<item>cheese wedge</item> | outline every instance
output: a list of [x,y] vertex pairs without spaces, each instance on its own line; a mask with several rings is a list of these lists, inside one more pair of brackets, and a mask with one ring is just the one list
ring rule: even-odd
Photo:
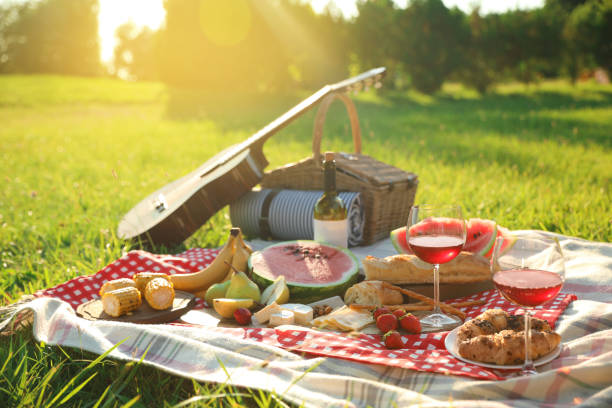
[[291,304],[284,304],[280,305],[280,310],[288,310],[294,313],[295,319],[295,323],[301,325],[309,325],[313,318],[314,311],[312,307],[302,304],[293,303]]
[[361,329],[374,322],[372,315],[367,311],[357,311],[352,309],[347,306],[344,306],[327,315],[321,316],[312,321],[313,326],[321,328],[326,328],[334,330],[351,331],[356,331]]
[[294,313],[288,310],[281,310],[277,312],[270,315],[269,324],[274,327],[276,326],[288,324],[293,324],[295,320],[295,316]]
[[259,324],[263,324],[269,321],[271,314],[280,312],[280,306],[276,303],[274,302],[269,305],[265,307],[257,312],[253,314],[253,316]]

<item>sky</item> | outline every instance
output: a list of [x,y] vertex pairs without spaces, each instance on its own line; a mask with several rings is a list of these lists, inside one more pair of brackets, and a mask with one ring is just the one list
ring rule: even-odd
[[[164,21],[165,13],[163,6],[163,0],[99,0],[100,5],[99,16],[99,30],[102,60],[107,63],[112,60],[114,47],[116,43],[114,35],[116,28],[122,24],[130,21],[139,26],[147,26],[153,29],[159,28]],[[524,9],[541,7],[545,0],[441,0],[448,8],[457,7],[468,14],[476,5],[480,5],[482,13],[501,12],[511,9],[519,8]],[[349,17],[357,15],[356,0],[332,0],[345,16]],[[310,0],[315,11],[321,11],[330,0]],[[404,7],[409,0],[394,0],[400,7]],[[0,0],[0,3],[9,2],[12,0]],[[230,0],[218,0],[222,1],[232,1]]]

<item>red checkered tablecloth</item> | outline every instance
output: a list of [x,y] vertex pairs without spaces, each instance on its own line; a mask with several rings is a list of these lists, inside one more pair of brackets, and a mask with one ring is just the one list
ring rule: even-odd
[[[436,333],[402,336],[406,344],[405,348],[398,350],[389,350],[384,347],[380,335],[361,334],[355,335],[306,329],[301,330],[295,329],[288,330],[269,328],[234,328],[212,327],[211,330],[272,345],[296,352],[319,356],[326,356],[372,364],[376,364],[444,374],[460,375],[484,380],[502,380],[509,374],[509,370],[492,370],[457,360],[445,349],[444,342],[447,333]],[[119,278],[130,277],[135,273],[145,271],[161,272],[170,274],[195,272],[209,264],[217,254],[219,250],[195,248],[175,256],[153,254],[143,251],[131,251],[93,275],[78,277],[49,289],[39,291],[34,295],[55,297],[68,302],[75,310],[79,304],[97,298],[100,287],[107,281]],[[501,308],[511,313],[519,311],[514,305],[508,302],[495,291],[486,291],[468,297],[457,299],[459,301],[485,299],[485,305],[461,309],[471,318],[490,308]],[[576,299],[575,295],[560,293],[553,301],[544,306],[536,307],[535,316],[546,320],[554,327],[558,318],[569,304]],[[205,307],[203,300],[199,299],[196,307]]]

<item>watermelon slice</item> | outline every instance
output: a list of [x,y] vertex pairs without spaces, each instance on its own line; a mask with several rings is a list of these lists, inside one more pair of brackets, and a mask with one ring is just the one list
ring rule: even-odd
[[[502,235],[508,238],[502,249],[503,252],[507,251],[512,245],[515,239],[512,235],[509,230],[497,225],[495,221],[473,218],[467,221],[467,230],[466,243],[463,250],[479,254],[487,257],[491,256],[496,236]],[[401,227],[391,232],[390,237],[392,244],[399,253],[413,254],[407,242],[406,231],[406,227]],[[429,227],[427,223],[414,225],[412,228],[424,229]]]
[[402,254],[411,254],[413,253],[407,242],[406,232],[407,228],[404,226],[391,231],[390,236],[391,241],[394,247],[398,253]]
[[483,256],[492,250],[497,234],[497,225],[495,221],[476,218],[468,219],[467,226],[466,245],[465,243],[463,250],[466,251],[476,253]]
[[[502,227],[498,225],[497,228],[497,233],[496,238],[502,236],[504,237],[503,243],[500,249],[500,256],[507,252],[514,244],[518,238],[512,234],[507,228]],[[483,256],[489,258],[493,255],[494,246],[492,246],[490,250]]]
[[248,264],[252,274],[252,280],[262,288],[269,286],[279,276],[284,276],[290,293],[290,303],[308,303],[324,299],[336,295],[343,296],[345,291],[357,281],[359,266],[357,258],[347,249],[320,243],[314,241],[300,240],[277,243],[250,255]]

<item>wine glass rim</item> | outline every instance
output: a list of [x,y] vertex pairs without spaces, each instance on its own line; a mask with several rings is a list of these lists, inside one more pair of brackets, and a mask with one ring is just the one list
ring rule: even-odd
[[[557,237],[553,236],[543,236],[525,237],[514,234],[511,231],[508,235],[514,238],[515,241],[520,241],[523,245],[526,243],[538,243],[543,244],[549,246],[555,246],[559,251],[564,258],[565,258],[563,247],[561,243]],[[503,234],[495,237],[495,241],[494,245],[496,245],[498,241],[502,241],[509,238]]]

